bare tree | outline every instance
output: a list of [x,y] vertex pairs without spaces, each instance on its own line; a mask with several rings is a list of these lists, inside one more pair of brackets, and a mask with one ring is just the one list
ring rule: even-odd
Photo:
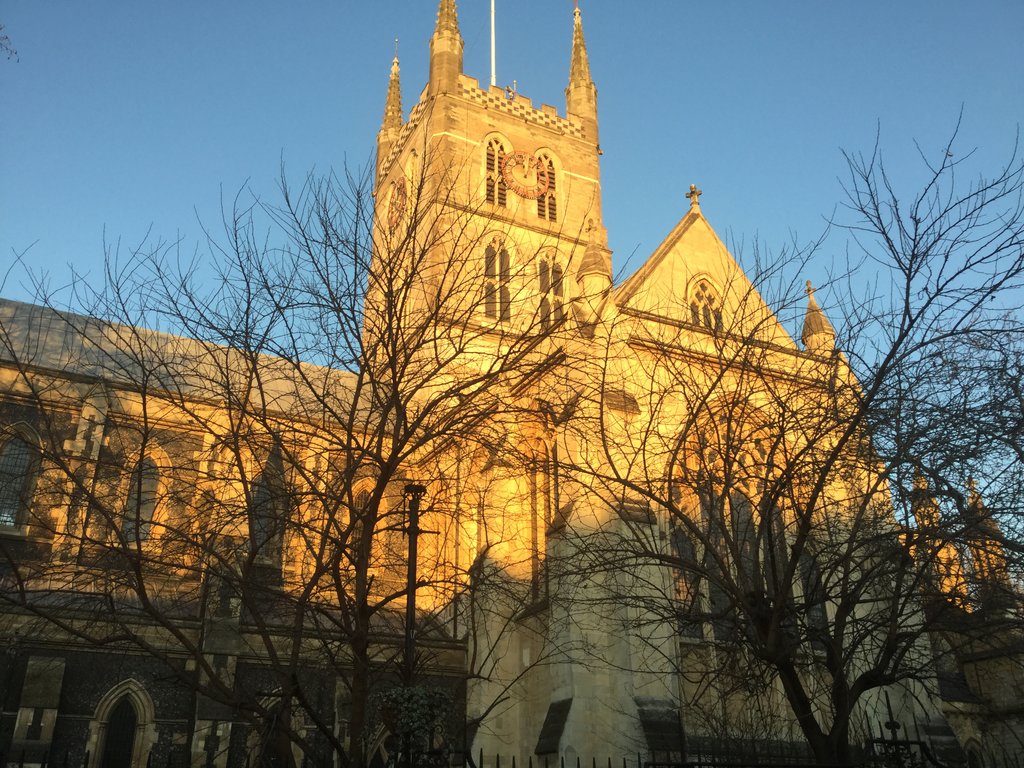
[[[702,295],[700,281],[664,313],[638,299],[635,277],[610,294],[618,306],[613,322],[597,329],[566,389],[577,394],[566,440],[583,447],[566,458],[561,474],[600,493],[609,513],[575,529],[574,556],[594,583],[603,574],[604,591],[590,591],[585,598],[613,624],[625,626],[680,679],[684,724],[690,737],[736,735],[803,739],[821,763],[847,764],[857,744],[894,718],[906,724],[938,704],[938,680],[950,671],[956,651],[1019,638],[1021,441],[1020,380],[1020,292],[1024,275],[1024,166],[1016,155],[995,176],[961,184],[951,140],[916,195],[904,199],[886,172],[879,153],[850,156],[845,214],[834,221],[852,234],[851,263],[826,286],[834,327],[813,296],[793,289],[807,252],[754,262],[747,278],[738,268],[722,267],[721,296]],[[803,322],[803,350],[793,343],[779,321]]]
[[[481,481],[470,473],[502,452],[504,425],[518,421],[522,398],[552,366],[547,317],[528,313],[512,328],[480,322],[482,304],[492,300],[480,276],[480,236],[470,225],[474,213],[437,198],[437,172],[428,164],[410,183],[408,208],[391,217],[380,214],[367,178],[309,178],[298,191],[283,183],[281,204],[235,202],[221,235],[208,234],[209,262],[182,257],[176,244],[136,250],[123,262],[110,253],[105,283],[94,291],[78,283],[75,314],[49,307],[8,306],[1,325],[6,440],[27,458],[7,524],[19,530],[1,542],[5,606],[22,636],[61,638],[148,655],[196,695],[194,749],[215,753],[241,738],[260,765],[295,765],[302,753],[321,762],[334,753],[347,765],[364,765],[379,748],[381,714],[372,710],[382,687],[433,684],[460,701],[468,679],[488,679],[499,660],[467,642],[467,628],[487,612],[478,598],[514,600],[522,578],[505,576],[516,550],[465,506]],[[409,486],[425,490],[417,576],[416,670],[399,673],[403,645]],[[500,681],[480,708],[482,720],[509,695]],[[226,733],[217,723],[247,723],[242,735]],[[460,731],[456,710],[440,719]],[[510,467],[519,455],[507,450],[500,460]]]
[[16,50],[13,46],[10,39],[6,32],[3,24],[0,24],[0,53],[6,56],[8,60],[18,60],[18,55]]

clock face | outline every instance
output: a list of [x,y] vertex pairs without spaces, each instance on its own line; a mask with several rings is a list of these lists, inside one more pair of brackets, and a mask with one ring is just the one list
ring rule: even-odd
[[549,173],[543,162],[538,158],[525,152],[518,151],[507,154],[503,159],[501,171],[504,181],[511,190],[521,197],[528,199],[537,199],[547,192],[550,185]]
[[407,196],[405,184],[405,179],[396,182],[392,182],[391,187],[388,211],[388,226],[389,232],[394,232],[404,216],[407,200]]

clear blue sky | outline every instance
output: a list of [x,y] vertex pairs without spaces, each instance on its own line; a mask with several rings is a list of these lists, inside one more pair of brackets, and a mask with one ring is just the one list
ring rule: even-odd
[[[272,197],[282,159],[290,176],[369,162],[381,116],[395,36],[399,36],[405,108],[412,106],[426,80],[427,46],[437,7],[436,0],[174,0],[0,0],[0,19],[21,57],[19,62],[0,59],[0,275],[21,252],[32,269],[48,271],[54,287],[67,281],[71,269],[97,276],[105,238],[128,249],[149,234],[150,242],[182,238],[187,246],[200,240],[199,220],[218,227],[222,194],[229,201],[243,184]],[[1019,0],[923,0],[688,2],[677,0],[582,0],[585,30],[600,101],[605,212],[617,269],[634,270],[686,210],[685,190],[692,181],[703,187],[703,212],[723,237],[778,249],[794,235],[802,242],[816,237],[842,195],[838,180],[846,168],[840,150],[870,150],[878,126],[889,167],[897,178],[913,181],[918,162],[913,140],[934,157],[965,110],[956,152],[978,151],[970,167],[982,172],[1007,159],[1024,115],[1024,3]],[[535,100],[563,107],[571,38],[572,0],[498,0],[498,78]],[[488,0],[460,0],[467,73],[486,81],[489,68]],[[7,298],[29,298],[23,272],[15,269],[1,289]],[[839,235],[818,255],[822,265],[845,248]]]

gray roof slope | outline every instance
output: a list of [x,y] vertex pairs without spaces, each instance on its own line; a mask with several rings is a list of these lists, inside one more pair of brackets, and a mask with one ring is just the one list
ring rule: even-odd
[[[229,391],[237,398],[247,387],[270,408],[299,415],[324,401],[325,396],[338,405],[350,402],[358,386],[358,377],[352,372],[293,361],[139,327],[110,322],[54,308],[0,299],[0,363],[72,378],[100,381],[127,389],[157,389],[198,400],[222,400]],[[370,415],[367,387],[359,387],[363,415]]]

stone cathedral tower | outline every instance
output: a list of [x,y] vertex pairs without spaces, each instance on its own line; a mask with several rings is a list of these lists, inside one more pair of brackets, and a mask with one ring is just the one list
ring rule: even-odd
[[[611,254],[602,220],[597,89],[592,80],[580,9],[574,10],[565,109],[540,105],[510,88],[486,87],[463,72],[463,43],[454,0],[441,0],[430,45],[429,81],[405,120],[403,111],[398,57],[393,60],[382,125],[377,140],[376,180],[377,234],[389,258],[406,251],[423,290],[423,307],[461,280],[463,270],[480,285],[480,292],[467,291],[466,300],[474,309],[460,317],[475,327],[474,344],[486,347],[570,320],[592,324],[612,288]],[[591,646],[601,627],[585,628],[543,604],[542,563],[553,547],[545,538],[560,510],[552,478],[545,478],[546,511],[538,511],[539,484],[528,477],[498,477],[478,496],[482,531],[475,536],[504,573],[529,585],[527,618],[516,620],[510,632],[506,606],[494,606],[495,620],[483,624],[469,641],[497,658],[486,682],[469,683],[467,708],[472,748],[490,754],[616,753],[644,748],[631,682],[605,671],[593,674],[582,658],[566,656],[557,663],[535,663],[556,648]],[[535,440],[547,455],[561,441],[551,434],[518,435],[513,440]],[[475,730],[473,722],[502,697],[516,702],[502,705]],[[407,239],[421,238],[416,247]]]
[[[393,61],[383,123],[378,135],[375,190],[381,231],[399,238],[408,219],[436,221],[436,217],[459,217],[459,230],[484,247],[484,273],[488,294],[483,317],[500,328],[514,322],[511,304],[518,300],[531,304],[534,311],[517,322],[554,322],[575,294],[602,292],[611,286],[611,258],[602,221],[596,86],[591,78],[580,10],[576,8],[565,114],[550,105],[535,106],[528,98],[508,88],[481,87],[477,80],[463,73],[463,44],[454,0],[442,0],[430,44],[429,82],[407,120],[403,119],[398,58]],[[451,259],[450,253],[435,258]]]

